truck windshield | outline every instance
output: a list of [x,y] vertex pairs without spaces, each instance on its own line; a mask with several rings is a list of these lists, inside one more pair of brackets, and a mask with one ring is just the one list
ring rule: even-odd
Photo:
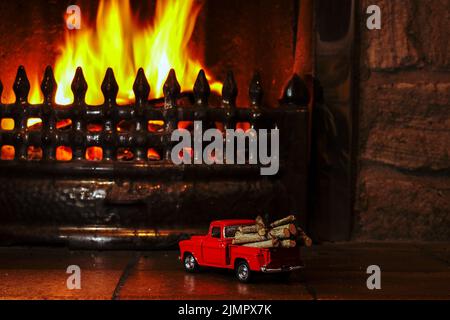
[[225,227],[225,233],[224,231],[225,238],[234,238],[236,233],[238,229],[241,225],[234,225],[236,226],[231,226]]

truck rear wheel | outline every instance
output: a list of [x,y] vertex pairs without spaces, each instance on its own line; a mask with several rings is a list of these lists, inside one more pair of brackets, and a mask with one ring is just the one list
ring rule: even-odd
[[184,267],[186,271],[192,273],[198,271],[199,267],[197,262],[195,258],[192,254],[188,253],[189,254],[186,254],[183,260]]
[[246,261],[242,261],[237,263],[235,269],[236,275],[239,281],[242,282],[246,283],[250,282],[252,273],[248,264]]

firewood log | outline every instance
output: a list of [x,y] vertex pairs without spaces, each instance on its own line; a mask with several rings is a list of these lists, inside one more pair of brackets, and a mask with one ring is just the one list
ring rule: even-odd
[[308,236],[306,234],[300,227],[297,228],[298,234],[298,239],[303,242],[306,247],[308,247],[312,246],[312,239]]
[[286,239],[290,237],[291,235],[288,228],[280,228],[278,229],[276,228],[269,231],[269,236],[273,238],[284,239]]
[[265,226],[265,224],[264,220],[261,216],[257,216],[255,220],[256,222],[256,224],[261,224],[259,225]]
[[238,229],[239,232],[243,234],[250,233],[257,233],[258,229],[256,224],[254,225],[244,226],[240,226]]
[[296,241],[292,240],[284,240],[280,241],[280,246],[284,248],[292,248],[296,246]]
[[264,236],[260,236],[260,235],[256,233],[248,234],[242,234],[238,233],[240,234],[236,234],[234,239],[232,243],[235,244],[243,244],[267,240],[268,239]]
[[257,233],[262,236],[265,236],[267,233],[265,223],[262,217],[261,216],[257,216],[255,220],[256,221]]
[[267,232],[267,229],[264,227],[260,227],[259,229],[258,227],[257,233],[261,236],[266,236]]
[[244,244],[243,246],[249,247],[262,248],[273,248],[278,246],[279,245],[279,241],[276,239],[272,239],[264,241]]
[[290,215],[290,216],[284,218],[276,221],[270,224],[270,227],[274,228],[275,227],[287,224],[295,221],[296,219],[294,215]]
[[297,229],[297,227],[293,224],[285,224],[287,225],[283,225],[273,228],[272,230],[284,229],[288,229],[291,235],[296,236],[298,232]]
[[256,233],[257,233],[262,236],[265,236],[267,232],[267,231],[264,224],[258,223],[254,225],[244,226],[240,226],[238,229],[239,232],[243,234]]

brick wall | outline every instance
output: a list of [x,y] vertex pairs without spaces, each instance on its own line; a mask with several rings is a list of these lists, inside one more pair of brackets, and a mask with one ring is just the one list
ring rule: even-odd
[[[427,240],[450,240],[450,40],[450,0],[362,0],[361,5],[360,45],[359,137],[359,155],[357,181],[355,235],[356,239],[404,239]],[[365,9],[372,4],[378,4],[382,10],[382,30],[369,31],[365,24]]]

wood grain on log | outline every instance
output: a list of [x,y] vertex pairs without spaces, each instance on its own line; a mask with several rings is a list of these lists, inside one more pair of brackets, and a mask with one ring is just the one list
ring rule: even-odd
[[296,245],[296,241],[292,240],[284,240],[280,241],[280,246],[284,248],[294,248]]
[[240,234],[235,235],[235,238],[232,243],[235,244],[243,244],[255,242],[264,241],[268,239],[264,236],[260,236],[260,235],[256,233],[248,234],[242,234],[238,233]]
[[295,221],[296,219],[294,215],[290,215],[290,216],[284,218],[276,221],[270,224],[270,225],[272,228],[283,225],[290,223]]
[[312,239],[308,236],[306,234],[300,227],[297,228],[298,234],[298,239],[302,241],[305,245],[305,246],[309,247],[312,246]]
[[259,228],[257,232],[260,236],[266,236],[267,232],[267,229],[265,228]]
[[258,223],[254,225],[244,226],[240,226],[238,229],[238,231],[242,234],[246,234],[257,233],[262,236],[265,236],[267,232],[267,231],[264,224]]
[[257,216],[255,220],[257,225],[258,224],[265,226],[265,223],[262,217],[261,216]]
[[278,229],[272,229],[269,233],[269,237],[281,239],[286,239],[290,237],[291,235],[288,228],[280,228]]
[[257,233],[258,229],[257,230],[257,225],[251,225],[247,226],[240,226],[238,229],[239,232],[243,234],[253,233]]
[[284,229],[288,229],[291,235],[295,236],[298,233],[297,228],[294,224],[285,224],[287,225],[283,225],[273,228],[272,230]]
[[264,241],[250,243],[242,245],[248,247],[263,248],[273,248],[278,246],[279,245],[279,241],[276,239],[272,239]]

